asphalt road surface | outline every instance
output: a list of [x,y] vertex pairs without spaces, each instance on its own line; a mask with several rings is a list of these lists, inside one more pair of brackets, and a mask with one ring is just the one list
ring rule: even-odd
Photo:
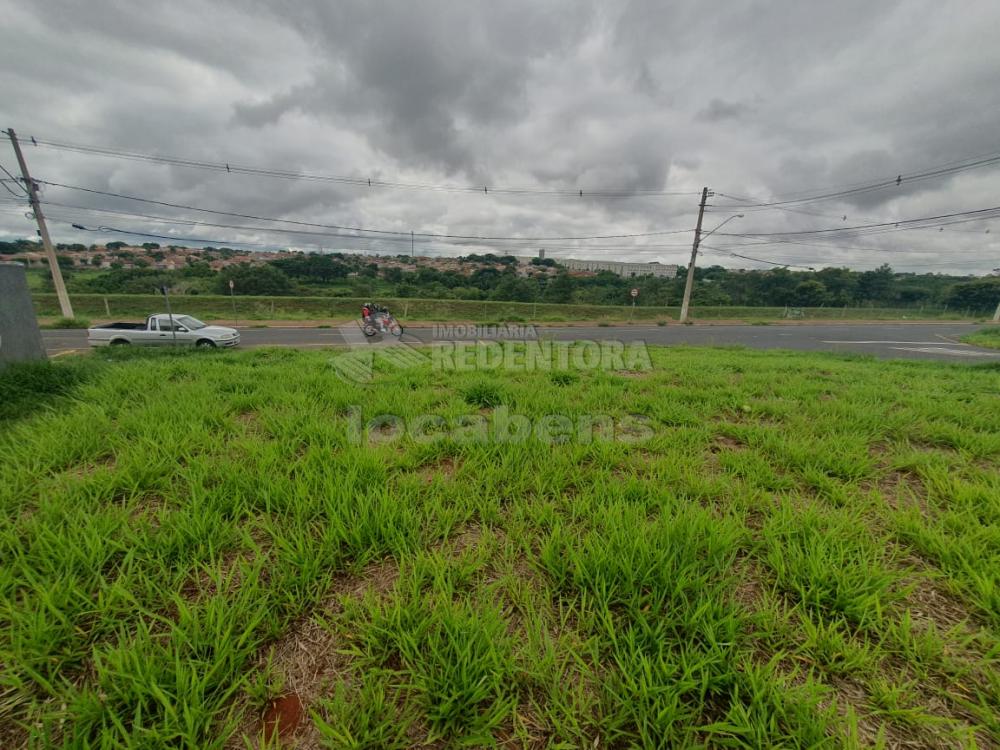
[[[781,349],[864,353],[881,358],[921,359],[957,362],[979,362],[1000,361],[1000,351],[972,346],[960,342],[960,337],[983,327],[977,324],[945,323],[826,324],[784,325],[673,325],[661,327],[653,325],[594,327],[539,327],[534,329],[538,337],[559,340],[596,340],[643,341],[651,345],[740,345],[757,349]],[[241,328],[241,347],[275,346],[308,348],[341,347],[348,345],[348,340],[338,328],[307,328],[284,327],[280,328]],[[51,356],[88,349],[85,330],[45,330],[42,335],[47,350]],[[441,335],[441,331],[430,328],[410,328],[404,333],[403,340],[414,343],[427,343],[440,340],[475,339],[475,335]],[[466,327],[457,324],[451,327],[461,330]],[[486,334],[483,339],[497,338]]]

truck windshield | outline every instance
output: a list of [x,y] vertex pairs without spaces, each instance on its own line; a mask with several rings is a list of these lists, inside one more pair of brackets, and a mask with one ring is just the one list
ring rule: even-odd
[[206,327],[206,324],[190,316],[183,316],[175,317],[174,320],[190,330],[198,330]]

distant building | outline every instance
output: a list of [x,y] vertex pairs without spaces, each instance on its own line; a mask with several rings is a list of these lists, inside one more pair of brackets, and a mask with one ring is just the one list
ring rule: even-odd
[[545,255],[545,249],[543,248],[544,249],[539,249],[538,254],[538,259],[544,260],[546,256]]
[[607,271],[623,277],[630,277],[648,275],[671,278],[676,276],[678,268],[677,264],[663,264],[656,262],[627,262],[596,260],[586,260],[567,259],[557,261],[570,270],[596,272]]

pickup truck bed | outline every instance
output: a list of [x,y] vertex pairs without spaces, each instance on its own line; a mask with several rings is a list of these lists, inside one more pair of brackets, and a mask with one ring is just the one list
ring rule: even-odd
[[147,330],[147,323],[114,322],[98,326],[94,326],[92,327],[98,329],[125,330]]

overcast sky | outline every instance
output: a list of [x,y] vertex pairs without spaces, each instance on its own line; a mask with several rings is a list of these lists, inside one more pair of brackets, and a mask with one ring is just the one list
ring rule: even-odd
[[[798,192],[867,182],[1000,152],[1000,4],[994,0],[873,2],[593,2],[539,0],[334,2],[315,0],[272,2],[0,0],[1,125],[18,131],[34,178],[206,208],[327,224],[458,235],[553,237],[686,230],[683,234],[616,240],[470,244],[418,241],[417,254],[458,254],[488,250],[567,257],[686,262],[701,187],[762,202]],[[715,234],[700,262],[739,267],[767,267],[724,254],[719,248],[776,262],[873,268],[886,261],[901,271],[984,273],[1000,266],[1000,219],[842,239],[827,234],[796,246]],[[753,209],[721,230],[745,233],[795,231],[910,219],[1000,205],[1000,166],[795,207],[809,213]],[[71,222],[210,241],[214,244],[410,251],[409,243],[375,242],[175,224],[50,206],[52,234],[63,243],[142,238],[74,231]],[[584,190],[584,197],[490,194],[374,187],[231,174],[59,151],[31,144],[29,137],[209,161],[418,184]],[[43,201],[219,223],[267,225],[47,187]],[[34,236],[33,224],[6,191],[0,191],[0,236]],[[677,191],[687,195],[616,198],[586,197],[588,191]],[[737,210],[722,207],[736,201],[716,195],[704,226],[708,230]],[[15,172],[13,152],[4,144],[0,164]]]

